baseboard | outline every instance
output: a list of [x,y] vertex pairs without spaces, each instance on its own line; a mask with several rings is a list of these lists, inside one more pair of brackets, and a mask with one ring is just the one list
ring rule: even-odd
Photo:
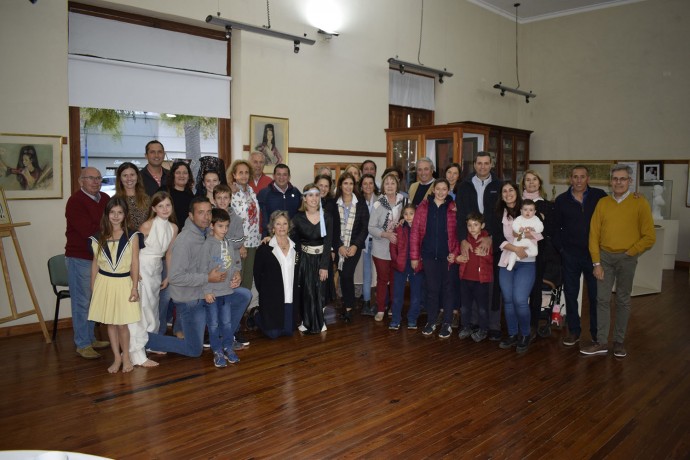
[[[42,333],[39,322],[34,323],[11,326],[0,328],[0,338],[4,338],[9,337],[25,335],[35,333]],[[58,332],[63,329],[72,329],[72,318],[64,318],[57,321]],[[53,320],[45,321],[45,323],[49,333],[52,334]]]
[[680,270],[690,270],[690,262],[686,261],[679,261],[677,260],[676,259],[674,268]]

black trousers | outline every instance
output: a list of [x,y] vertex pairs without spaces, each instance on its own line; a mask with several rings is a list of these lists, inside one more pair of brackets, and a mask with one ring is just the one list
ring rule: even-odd
[[[361,249],[358,248],[354,256],[346,258],[344,261],[342,270],[339,270],[340,278],[340,283],[343,299],[343,303],[346,308],[353,308],[355,304],[355,296],[354,273],[361,255]],[[340,259],[336,256],[336,262]]]

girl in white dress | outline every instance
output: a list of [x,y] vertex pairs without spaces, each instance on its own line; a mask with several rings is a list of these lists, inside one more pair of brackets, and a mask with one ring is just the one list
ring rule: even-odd
[[160,290],[166,288],[169,280],[161,280],[163,257],[165,257],[166,264],[170,264],[170,248],[178,232],[172,203],[169,193],[160,191],[153,195],[148,219],[141,226],[139,230],[144,236],[145,247],[139,253],[141,319],[135,323],[129,324],[130,334],[130,353],[132,364],[147,367],[153,367],[159,364],[147,358],[145,345],[148,340],[148,332],[158,333],[159,327],[159,296]]

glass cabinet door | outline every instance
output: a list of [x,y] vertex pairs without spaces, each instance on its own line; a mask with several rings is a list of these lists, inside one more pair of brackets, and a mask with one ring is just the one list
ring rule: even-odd
[[527,168],[527,142],[523,139],[516,138],[515,143],[515,151],[516,173],[515,180],[520,180]]
[[404,191],[409,190],[409,185],[416,180],[416,163],[418,156],[418,141],[416,139],[396,139],[392,140],[392,144],[393,166],[397,168],[403,172],[403,180],[400,188]]
[[502,179],[505,181],[514,179],[515,165],[513,151],[513,140],[512,136],[503,136],[501,140],[502,142],[502,159],[501,157],[502,165]]
[[453,147],[454,141],[452,137],[448,138],[426,139],[425,150],[425,156],[434,162],[435,168],[439,175],[439,177],[444,177],[443,173],[448,165],[454,161],[454,149]]

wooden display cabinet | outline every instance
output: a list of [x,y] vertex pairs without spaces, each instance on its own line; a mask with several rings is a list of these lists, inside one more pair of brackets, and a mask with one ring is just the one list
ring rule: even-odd
[[403,171],[403,189],[407,190],[410,184],[416,181],[416,161],[421,158],[428,157],[434,162],[436,171],[442,176],[444,170],[449,163],[456,162],[463,165],[463,177],[472,172],[472,163],[474,154],[488,146],[490,129],[485,125],[464,122],[444,125],[386,129],[387,149],[387,166],[394,166]]

